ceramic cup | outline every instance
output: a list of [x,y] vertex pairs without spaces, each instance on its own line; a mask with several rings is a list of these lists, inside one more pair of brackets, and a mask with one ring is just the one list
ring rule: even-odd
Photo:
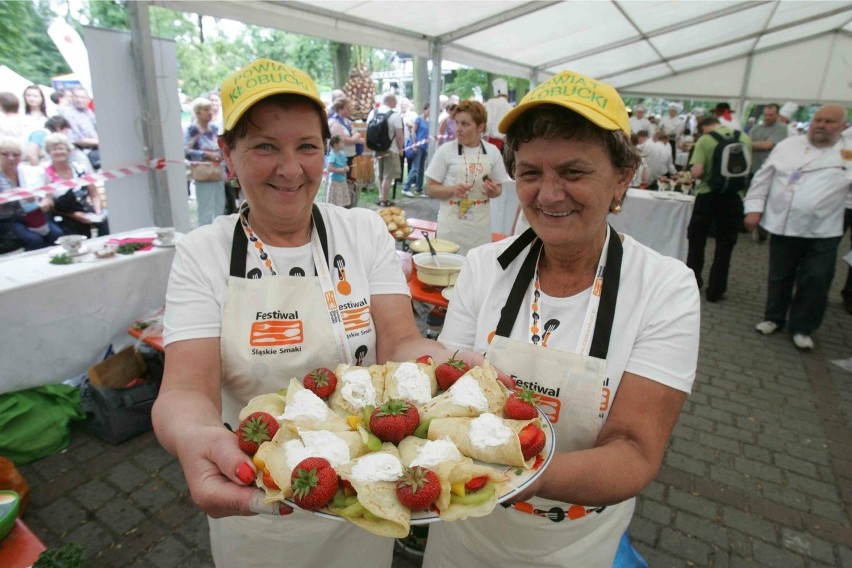
[[163,244],[170,244],[174,240],[175,236],[175,231],[174,227],[161,227],[156,229],[157,239]]
[[75,254],[79,253],[82,247],[85,237],[81,235],[65,235],[58,238],[57,243],[61,245],[68,254]]

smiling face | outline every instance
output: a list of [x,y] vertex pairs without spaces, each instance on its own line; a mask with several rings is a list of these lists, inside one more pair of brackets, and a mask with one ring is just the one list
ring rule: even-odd
[[245,136],[236,139],[232,148],[220,139],[220,144],[228,167],[237,177],[251,207],[251,224],[264,226],[280,232],[298,231],[310,223],[311,208],[321,182],[324,165],[324,138],[320,114],[315,106],[305,100],[297,100],[283,106],[263,100],[252,109]]
[[465,146],[473,147],[480,143],[482,133],[484,132],[485,124],[477,124],[469,112],[456,112],[454,118],[456,125],[456,130],[458,141]]
[[515,176],[519,200],[527,220],[546,246],[580,250],[603,241],[605,236],[606,218],[613,201],[622,202],[632,174],[631,169],[614,167],[606,149],[597,142],[563,138],[549,139],[539,137],[520,144],[515,154]]
[[8,145],[3,145],[0,149],[0,168],[2,171],[11,173],[16,172],[18,166],[21,161],[22,152],[19,146],[10,144]]

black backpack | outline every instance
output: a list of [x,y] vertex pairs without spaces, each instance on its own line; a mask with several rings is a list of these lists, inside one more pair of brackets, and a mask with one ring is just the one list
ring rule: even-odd
[[709,133],[717,142],[712,159],[712,167],[708,181],[708,185],[714,193],[734,193],[745,189],[747,184],[748,176],[751,166],[751,155],[746,146],[739,140],[740,132],[735,130],[731,138],[726,138],[714,131]]
[[369,149],[378,152],[382,152],[386,151],[390,148],[393,138],[390,134],[388,124],[390,115],[395,111],[390,110],[384,113],[375,112],[367,124],[366,137],[366,144]]

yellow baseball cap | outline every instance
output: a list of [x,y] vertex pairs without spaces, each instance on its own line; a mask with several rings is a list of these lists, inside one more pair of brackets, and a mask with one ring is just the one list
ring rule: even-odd
[[615,89],[610,85],[573,71],[566,70],[559,73],[536,87],[525,96],[501,121],[498,128],[499,132],[506,133],[513,123],[525,112],[538,105],[551,104],[562,106],[578,113],[605,130],[621,130],[630,135],[629,117],[623,101]]
[[221,96],[224,128],[226,132],[232,129],[242,115],[257,102],[272,95],[289,93],[306,97],[318,106],[327,122],[325,106],[313,81],[306,73],[292,66],[261,57],[228,76],[222,83]]

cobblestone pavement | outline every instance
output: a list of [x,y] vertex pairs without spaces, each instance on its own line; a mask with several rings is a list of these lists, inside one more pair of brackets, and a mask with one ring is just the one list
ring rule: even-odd
[[[735,250],[727,299],[717,304],[702,303],[702,334],[697,381],[675,431],[660,476],[641,494],[630,532],[636,546],[653,567],[710,566],[824,567],[837,566],[852,567],[852,432],[852,375],[829,361],[852,357],[852,316],[843,311],[838,292],[845,269],[840,262],[824,324],[814,336],[817,347],[811,354],[798,352],[785,332],[765,337],[752,330],[755,323],[762,319],[768,247],[743,237]],[[76,427],[69,450],[20,468],[32,487],[31,505],[23,519],[52,548],[74,540],[87,548],[90,567],[190,567],[211,565],[205,517],[192,505],[179,464],[160,448],[151,432],[114,447],[97,440],[82,427]],[[413,217],[434,218],[434,204],[427,200],[396,200]],[[398,557],[395,566],[417,566]]]

